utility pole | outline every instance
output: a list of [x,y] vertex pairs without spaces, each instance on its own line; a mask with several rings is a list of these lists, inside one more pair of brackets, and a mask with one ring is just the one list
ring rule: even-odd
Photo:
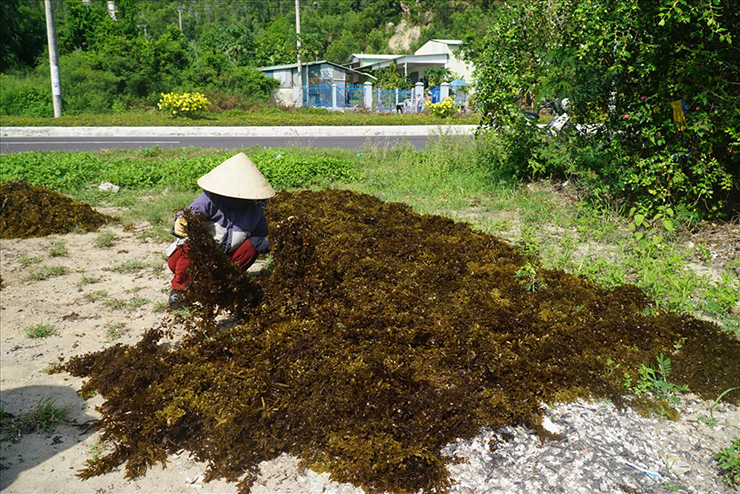
[[113,21],[117,21],[115,1],[113,0],[108,0],[107,2],[107,6],[108,12]]
[[178,16],[178,21],[179,29],[182,33],[183,30],[182,23],[182,12],[183,10],[182,5],[179,1],[177,6]]
[[53,0],[45,0],[45,8],[48,46],[49,51],[50,69],[54,117],[59,118],[62,113],[62,96],[58,61],[57,40],[54,19]]
[[302,106],[303,100],[302,61],[301,55],[300,20],[300,13],[299,0],[295,0],[296,24],[297,46],[298,84],[299,88],[298,91],[298,101],[296,102],[296,106]]

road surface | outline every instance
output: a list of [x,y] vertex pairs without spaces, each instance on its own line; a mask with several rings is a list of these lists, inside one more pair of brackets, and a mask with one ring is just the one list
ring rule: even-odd
[[30,151],[67,150],[87,150],[145,148],[155,147],[168,148],[193,146],[220,149],[230,149],[256,146],[265,147],[299,147],[361,149],[366,145],[386,147],[405,141],[413,145],[418,149],[426,145],[429,139],[443,134],[450,135],[470,136],[475,126],[387,126],[383,127],[163,127],[87,127],[81,128],[59,127],[5,127],[0,130],[0,154],[5,154]]

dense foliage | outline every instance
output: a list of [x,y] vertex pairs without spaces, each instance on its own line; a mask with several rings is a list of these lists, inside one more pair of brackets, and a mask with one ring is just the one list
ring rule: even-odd
[[[410,207],[344,191],[278,193],[266,210],[273,248],[274,271],[245,279],[213,245],[204,228],[189,230],[205,277],[192,298],[191,331],[175,346],[158,344],[168,331],[153,328],[134,346],[119,345],[69,360],[64,369],[86,379],[81,394],[102,394],[102,437],[111,447],[108,454],[90,463],[81,474],[83,478],[108,472],[125,463],[128,476],[138,476],[182,447],[210,464],[207,477],[242,481],[243,492],[253,483],[259,462],[287,453],[298,456],[304,465],[375,492],[443,492],[450,488],[442,448],[457,438],[472,438],[481,428],[525,424],[546,435],[541,426],[543,403],[597,396],[624,402],[625,389],[615,365],[634,376],[660,353],[673,360],[673,377],[699,395],[711,399],[738,380],[740,343],[708,322],[659,311],[631,285],[604,291],[583,278],[543,268],[512,245],[446,218],[415,214]],[[246,314],[242,324],[223,326],[215,323],[214,308]]]
[[[520,0],[498,10],[499,17],[486,39],[479,65],[477,98],[488,126],[515,129],[501,134],[502,146],[511,153],[503,161],[520,176],[556,176],[581,178],[597,186],[594,191],[637,203],[652,212],[671,203],[685,213],[717,215],[735,208],[740,190],[740,111],[736,105],[740,97],[740,49],[740,12],[730,0],[561,0],[545,4],[531,0]],[[571,122],[590,125],[579,132],[564,132],[555,139],[544,138],[533,126],[527,126],[519,108],[551,97],[569,98]]]
[[[108,14],[106,0],[91,0],[89,5],[77,0],[56,0],[56,13],[65,114],[107,113],[156,104],[160,93],[205,91],[215,110],[246,108],[265,101],[278,82],[262,75],[255,67],[294,63],[297,57],[294,2],[286,0],[261,0],[255,3],[236,0],[116,0],[116,20]],[[428,0],[409,2],[393,0],[328,0],[301,3],[301,53],[304,60],[326,59],[344,64],[353,52],[389,52],[389,42],[400,24],[424,27],[407,41],[412,49],[433,37],[480,39],[485,29],[485,18],[493,3],[486,1],[471,9],[450,0]],[[45,22],[43,0],[9,0],[0,2],[0,19],[3,29],[0,57],[0,115],[51,115],[48,57],[46,53]]]
[[[113,157],[90,152],[68,152],[22,153],[0,156],[0,182],[22,181],[51,188],[58,191],[73,192],[104,182],[110,182],[122,187],[137,189],[151,187],[171,187],[183,190],[197,190],[197,179],[231,156],[231,153],[210,153],[206,155],[184,156],[174,159],[159,159],[155,150],[148,159],[136,159],[129,157]],[[250,153],[250,158],[254,161],[268,181],[276,188],[307,187],[323,186],[338,181],[348,181],[359,173],[356,162],[320,154],[307,155],[295,149],[278,155],[268,149]]]

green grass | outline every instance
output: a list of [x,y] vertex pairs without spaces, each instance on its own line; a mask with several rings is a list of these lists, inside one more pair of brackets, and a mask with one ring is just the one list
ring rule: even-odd
[[101,282],[102,278],[94,276],[91,276],[83,275],[78,285],[81,286],[89,284],[96,284]]
[[106,332],[107,336],[106,343],[111,343],[121,338],[125,331],[125,324],[120,323],[109,326]]
[[85,295],[84,297],[85,301],[92,303],[96,302],[105,298],[108,296],[108,292],[105,290],[99,290]]
[[125,300],[115,298],[111,298],[104,301],[105,306],[109,308],[114,310],[116,309],[120,309],[126,307],[127,304]]
[[24,331],[29,338],[35,339],[39,339],[47,337],[53,334],[57,331],[56,327],[50,324],[37,324],[33,325],[25,326]]
[[43,258],[36,256],[21,256],[23,257],[19,258],[19,262],[23,267],[27,267],[31,265],[36,264],[43,262]]
[[63,115],[59,118],[39,117],[3,116],[3,126],[63,126],[76,127],[99,126],[317,126],[415,125],[463,124],[468,125],[478,125],[479,116],[457,117],[441,119],[428,115],[363,112],[335,112],[324,110],[307,108],[291,110],[283,110],[272,108],[254,112],[236,110],[220,113],[204,113],[202,118],[193,119],[185,118],[173,118],[161,112],[152,110],[132,111],[121,114],[99,115]]
[[112,270],[115,272],[123,274],[132,273],[145,269],[148,266],[143,261],[136,259],[132,259],[134,260],[125,261],[114,266]]
[[47,249],[49,256],[54,257],[63,257],[68,255],[68,250],[64,242],[60,240],[56,240],[51,242]]
[[94,241],[95,247],[102,248],[108,248],[113,247],[116,236],[113,232],[107,231],[98,233]]
[[25,278],[25,281],[40,281],[45,280],[52,277],[66,275],[70,270],[64,266],[56,265],[54,266],[45,266],[41,267],[34,271]]
[[24,434],[35,432],[42,432],[51,429],[57,425],[63,425],[68,423],[67,418],[69,411],[69,407],[59,407],[55,405],[55,400],[45,398],[40,400],[34,409],[17,417],[11,415],[0,408],[0,427],[5,438],[12,440],[18,439]]

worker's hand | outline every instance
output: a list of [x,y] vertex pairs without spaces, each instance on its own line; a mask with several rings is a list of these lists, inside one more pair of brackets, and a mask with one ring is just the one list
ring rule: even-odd
[[175,221],[174,230],[175,235],[183,238],[188,236],[186,228],[187,228],[187,221],[183,216],[179,216]]

